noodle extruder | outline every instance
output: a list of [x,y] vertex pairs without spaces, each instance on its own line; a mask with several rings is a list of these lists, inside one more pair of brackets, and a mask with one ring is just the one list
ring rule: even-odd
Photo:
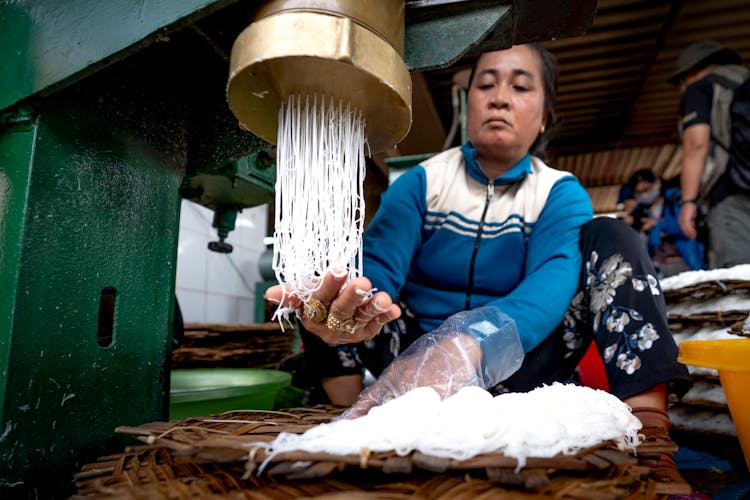
[[339,0],[259,1],[243,0],[0,0],[0,343],[0,496],[69,494],[73,473],[83,464],[123,446],[125,438],[113,435],[115,427],[166,419],[180,204],[183,197],[213,209],[219,238],[214,250],[230,251],[225,239],[239,210],[273,201],[274,171],[275,96],[301,85],[310,85],[357,100],[370,113],[369,143],[373,150],[392,148],[407,132],[411,123],[410,72],[448,67],[462,57],[523,42],[580,35],[592,24],[596,0],[407,0],[403,1]]

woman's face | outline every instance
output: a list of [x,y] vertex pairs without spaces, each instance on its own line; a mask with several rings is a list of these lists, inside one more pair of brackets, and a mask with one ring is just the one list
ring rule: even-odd
[[509,168],[520,160],[529,150],[546,121],[544,106],[545,99],[541,59],[532,48],[521,45],[505,50],[483,54],[479,59],[468,94],[467,117],[467,130],[470,141],[476,150],[478,158],[502,163]]
[[635,197],[638,203],[646,205],[650,205],[654,203],[659,196],[661,186],[660,181],[652,182],[645,180],[641,180],[635,185],[634,189]]

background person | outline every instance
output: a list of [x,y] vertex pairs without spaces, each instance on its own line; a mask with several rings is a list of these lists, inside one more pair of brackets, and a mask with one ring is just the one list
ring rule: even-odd
[[629,214],[635,207],[637,203],[633,189],[629,182],[624,183],[618,191],[617,204],[617,208],[625,214]]
[[624,220],[635,229],[643,232],[645,241],[645,237],[653,226],[657,223],[661,215],[662,203],[661,196],[661,180],[649,169],[640,169],[632,174],[627,183],[630,193],[632,193],[632,201],[630,210],[625,215]]
[[681,192],[679,186],[679,178],[665,181],[655,175],[651,169],[640,169],[632,174],[627,184],[634,197],[634,205],[630,213],[625,215],[624,220],[640,233],[660,277],[670,276],[689,270],[697,270],[704,267],[704,256],[705,252],[703,242],[696,239],[687,238],[678,223],[680,211]]
[[680,105],[680,129],[683,146],[681,181],[682,197],[679,223],[686,237],[693,239],[699,237],[702,205],[708,208],[708,229],[710,245],[709,263],[711,267],[727,267],[750,262],[750,203],[750,193],[738,184],[727,165],[731,152],[718,143],[717,137],[722,134],[727,136],[722,142],[728,144],[728,108],[738,81],[747,78],[747,69],[741,66],[741,58],[737,52],[711,40],[692,43],[679,56],[675,71],[668,80],[679,86],[682,93]]

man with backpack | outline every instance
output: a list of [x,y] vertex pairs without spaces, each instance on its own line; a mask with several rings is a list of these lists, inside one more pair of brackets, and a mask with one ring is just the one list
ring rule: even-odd
[[711,39],[690,44],[678,58],[676,69],[667,81],[679,86],[682,93],[680,108],[680,131],[683,147],[679,225],[687,237],[707,239],[710,244],[710,268],[727,267],[750,262],[750,77],[750,71],[742,65],[742,58],[737,52]]

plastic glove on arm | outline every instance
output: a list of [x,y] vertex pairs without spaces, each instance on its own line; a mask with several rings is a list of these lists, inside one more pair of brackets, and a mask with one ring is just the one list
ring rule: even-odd
[[415,388],[428,386],[434,388],[443,399],[457,392],[465,386],[477,386],[487,389],[501,382],[517,371],[521,365],[524,355],[515,321],[492,306],[457,313],[448,318],[439,328],[419,338],[392,362],[373,385],[362,393],[351,409],[343,414],[341,418],[354,418],[364,415],[373,407],[402,395]]

